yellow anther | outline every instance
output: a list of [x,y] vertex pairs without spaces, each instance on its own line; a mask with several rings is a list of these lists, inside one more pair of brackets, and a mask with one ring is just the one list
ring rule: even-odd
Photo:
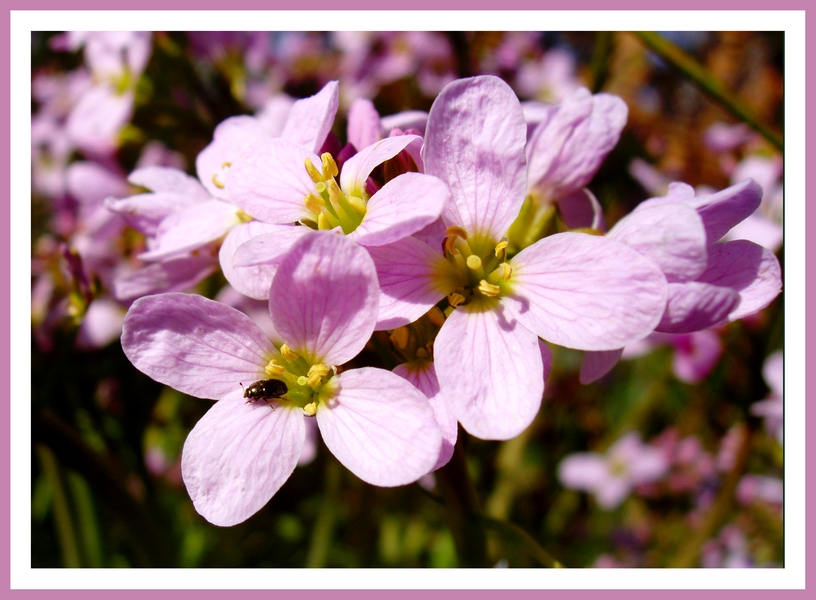
[[426,359],[430,356],[428,352],[425,348],[418,348],[416,352],[416,357],[422,359]]
[[499,265],[498,271],[499,269],[499,275],[502,280],[508,280],[512,275],[513,270],[509,263],[504,262]]
[[322,167],[323,174],[326,179],[330,177],[335,177],[339,174],[339,170],[335,161],[330,153],[326,152],[321,155]]
[[236,215],[240,223],[246,223],[250,222],[254,220],[253,217],[252,217],[242,210],[238,208]]
[[329,221],[325,214],[321,212],[318,215],[318,219],[317,224],[319,230],[330,230],[334,228],[334,227]]
[[405,349],[408,343],[409,339],[409,330],[405,327],[399,327],[391,333],[390,339],[398,349]]
[[320,197],[310,193],[305,199],[304,203],[307,209],[315,215],[319,215],[321,212],[321,208],[325,205],[325,201]]
[[436,326],[440,327],[444,324],[445,318],[444,314],[438,307],[434,306],[429,311],[427,314],[430,321]]
[[228,161],[226,161],[222,163],[221,168],[226,168],[230,167],[232,163]]
[[499,286],[491,284],[486,280],[482,279],[477,289],[484,295],[490,297],[495,297],[499,295],[502,289]]
[[324,181],[324,177],[317,169],[312,162],[310,158],[305,158],[304,165],[306,170],[313,182],[318,183]]
[[455,237],[453,236],[459,237],[463,239],[467,239],[467,232],[462,228],[458,226],[449,226],[446,230],[446,236],[451,237]]
[[465,297],[457,292],[454,292],[448,295],[448,301],[450,306],[454,308],[461,304],[465,301]]
[[500,257],[507,247],[508,245],[508,240],[506,239],[502,239],[496,246],[494,251],[496,257]]
[[456,245],[456,236],[449,236],[445,238],[445,247],[447,254],[454,255],[459,254],[459,252],[456,248],[455,243]]
[[279,377],[286,373],[286,369],[282,366],[278,364],[273,358],[265,367],[265,373],[270,377]]
[[286,360],[291,361],[296,361],[300,356],[295,353],[285,344],[283,344],[280,349],[280,353]]
[[358,197],[354,196],[348,196],[347,200],[350,206],[357,212],[361,215],[365,215],[367,211],[366,202],[362,199]]
[[299,386],[304,386],[304,387],[308,385],[308,378],[302,375],[298,377],[296,381]]
[[317,404],[314,402],[312,402],[303,407],[303,411],[306,415],[311,417],[315,416],[317,409]]
[[328,179],[326,186],[328,189],[329,198],[333,204],[338,205],[342,194],[342,192],[334,179]]
[[476,255],[471,255],[467,257],[466,262],[467,266],[472,270],[477,270],[482,267],[482,261],[480,257]]
[[226,185],[217,180],[217,173],[212,174],[212,182],[216,187],[220,189],[224,189]]
[[329,373],[329,368],[325,365],[321,364],[317,364],[310,367],[307,376],[307,384],[312,387],[320,385],[322,377],[323,377]]

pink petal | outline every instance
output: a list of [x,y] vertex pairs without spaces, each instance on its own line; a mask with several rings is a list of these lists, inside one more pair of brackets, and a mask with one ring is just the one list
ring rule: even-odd
[[293,351],[306,357],[314,363],[322,362],[328,365],[341,365],[357,355],[363,348],[373,332],[377,319],[379,291],[375,266],[365,249],[343,236],[328,232],[310,232],[295,243],[280,265],[272,283],[269,300],[270,312],[275,327]]
[[589,352],[585,352],[581,365],[579,379],[580,383],[586,385],[599,379],[611,371],[620,359],[623,349],[616,350]]
[[734,241],[715,244],[709,247],[709,267],[697,280],[719,286],[732,288],[738,291],[740,296],[739,303],[728,316],[728,320],[732,321],[754,313],[768,306],[782,290],[781,269],[778,261],[771,251],[747,240]]
[[469,433],[482,439],[503,440],[515,437],[531,424],[539,410],[544,388],[543,364],[536,335],[525,328],[496,302],[491,310],[477,311],[463,307],[457,308],[448,318],[439,332],[434,347],[434,359],[442,395],[454,415]]
[[737,307],[740,301],[739,293],[734,289],[701,282],[689,282],[687,283],[672,283],[668,285],[669,295],[665,313],[655,329],[660,332],[671,333],[687,333],[709,328],[726,322],[730,313]]
[[242,115],[229,118],[219,124],[216,128],[213,135],[213,141],[200,152],[196,159],[196,168],[199,179],[210,194],[215,197],[228,200],[229,196],[224,187],[231,164],[235,163],[242,153],[249,147],[255,143],[270,137],[260,121],[252,116]]
[[693,208],[684,204],[670,204],[659,206],[654,206],[633,212],[622,219],[610,230],[608,236],[633,248],[656,263],[666,276],[669,282],[694,280],[705,271],[707,262],[706,241],[706,232],[701,218]]
[[[152,237],[157,234],[159,225],[164,219],[174,212],[187,208],[203,200],[186,195],[169,192],[160,192],[135,195],[119,199],[115,198],[107,198],[104,203],[106,208],[123,216],[130,226],[144,234]],[[205,193],[205,200],[209,198]]]
[[591,228],[600,231],[605,231],[606,227],[602,209],[597,199],[589,190],[582,188],[561,197],[558,201],[558,209],[567,227],[571,229],[584,228]]
[[200,255],[190,255],[150,264],[124,276],[118,276],[114,281],[114,297],[121,302],[128,302],[140,297],[165,292],[169,292],[186,290],[207,277],[216,269],[217,263],[215,256],[206,252]]
[[155,380],[182,392],[196,397],[218,399],[240,388],[240,383],[247,385],[264,377],[264,368],[275,352],[270,342],[258,327],[245,315],[236,309],[196,295],[170,293],[144,297],[134,302],[125,318],[121,341],[124,352],[135,367]]
[[654,329],[664,311],[666,299],[666,279],[655,264],[627,246],[610,239],[578,233],[563,233],[547,237],[520,252],[511,262],[514,271],[510,281],[513,292],[506,297],[507,305],[522,323],[547,341],[567,347],[586,350],[615,350],[643,338]]
[[402,135],[381,140],[361,150],[355,155],[347,160],[340,175],[340,186],[346,195],[352,195],[362,198],[365,183],[370,174],[378,165],[395,156],[413,142],[419,140],[419,136]]
[[[306,148],[312,152],[318,152],[322,146],[332,126],[339,104],[339,87],[337,81],[331,81],[324,86],[322,90],[313,96],[296,101],[292,106],[286,123],[280,137],[293,143]],[[320,165],[319,161],[315,164]]]
[[439,251],[435,251],[423,242],[414,238],[408,237],[386,246],[368,247],[367,249],[376,267],[380,287],[379,310],[379,318],[375,330],[391,329],[414,322],[449,293],[453,291],[458,284],[458,273]]
[[594,491],[597,485],[608,477],[608,467],[606,458],[602,455],[597,453],[577,453],[566,457],[558,466],[558,478],[566,488],[588,491]]
[[696,209],[702,218],[706,228],[709,245],[719,240],[735,225],[741,222],[750,215],[759,207],[762,197],[762,189],[754,180],[748,179],[740,183],[714,194],[699,196],[689,201],[690,205]]
[[360,150],[373,144],[384,137],[379,114],[371,101],[364,98],[357,98],[352,103],[348,111],[348,119],[347,134],[348,140],[356,149]]
[[374,368],[362,368],[343,372],[335,378],[339,388],[335,398],[319,405],[316,418],[325,444],[343,465],[365,482],[378,486],[389,487],[407,484],[415,481],[432,470],[440,455],[442,436],[432,408],[426,396],[407,381],[390,372]]
[[315,184],[309,176],[304,166],[307,157],[318,169],[321,164],[320,158],[301,146],[279,139],[271,139],[254,144],[229,168],[226,184],[226,189],[231,202],[253,217],[264,222],[284,224],[296,222],[311,215],[304,203],[306,196],[316,193]]
[[428,116],[427,112],[415,110],[410,110],[383,117],[381,120],[381,127],[386,132],[390,132],[396,128],[404,131],[411,130],[415,130],[423,134],[426,128]]
[[452,197],[443,214],[448,224],[462,226],[467,232],[486,235],[496,242],[502,237],[518,214],[526,193],[526,161],[524,151],[526,139],[526,126],[519,102],[511,88],[499,78],[490,75],[454,81],[447,85],[435,100],[429,115],[424,148],[425,172],[440,178],[451,188]]
[[233,261],[236,266],[252,266],[266,264],[277,264],[288,252],[293,244],[302,237],[314,231],[307,227],[297,226],[264,224],[254,221],[264,227],[256,229],[264,233],[256,233],[250,238],[239,246],[234,255]]
[[241,523],[263,508],[286,481],[296,467],[304,443],[305,433],[304,418],[300,409],[277,404],[274,408],[265,402],[247,403],[239,390],[218,401],[193,428],[184,445],[181,464],[183,479],[197,512],[214,525],[229,526]]
[[185,253],[222,238],[230,229],[239,223],[236,207],[228,202],[212,199],[172,213],[159,224],[155,243],[152,249],[139,255],[140,260],[151,261],[162,259]]
[[675,348],[673,363],[673,372],[679,380],[689,383],[698,383],[709,374],[722,354],[722,345],[718,334],[709,329],[683,335],[687,336],[686,344],[681,345],[674,342]]
[[448,463],[453,454],[458,435],[458,423],[456,419],[451,413],[440,393],[439,385],[433,362],[427,361],[414,361],[416,362],[398,365],[393,372],[408,381],[423,393],[428,399],[433,409],[436,421],[441,429],[443,439],[439,457],[432,470],[436,470]]
[[[237,263],[236,255],[239,249],[245,243],[260,236],[283,229],[309,229],[307,228],[274,225],[257,221],[251,221],[232,228],[222,244],[219,253],[219,262],[225,278],[236,290],[249,297],[259,300],[267,300],[272,280],[278,267],[271,264],[262,264],[245,266]],[[287,245],[281,244],[279,248],[283,253],[291,246],[291,242]]]
[[391,243],[416,232],[437,220],[450,196],[447,186],[438,178],[417,173],[405,173],[390,181],[371,197],[367,205],[367,211],[360,226],[349,236],[363,246],[378,246]]

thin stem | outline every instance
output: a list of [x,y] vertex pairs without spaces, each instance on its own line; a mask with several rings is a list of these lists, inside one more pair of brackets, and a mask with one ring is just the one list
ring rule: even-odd
[[323,505],[321,509],[312,534],[311,543],[305,566],[309,568],[319,568],[325,565],[330,547],[336,518],[337,496],[340,490],[340,477],[341,473],[339,463],[335,460],[331,459],[327,462],[325,475],[326,485],[324,496]]
[[655,32],[632,32],[651,50],[687,77],[700,89],[736,117],[744,122],[760,134],[780,151],[784,149],[782,136],[760,122],[752,109],[741,99],[728,90],[713,74],[681,49]]
[[524,548],[543,566],[549,568],[564,568],[563,564],[557,560],[547,551],[525,530],[512,522],[498,520],[487,517],[481,517],[480,522],[486,527],[494,530],[502,534],[506,537],[514,540]]

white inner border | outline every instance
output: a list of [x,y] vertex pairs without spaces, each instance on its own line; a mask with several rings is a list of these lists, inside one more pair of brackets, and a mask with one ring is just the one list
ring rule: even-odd
[[31,32],[47,30],[119,30],[124,23],[132,30],[372,30],[386,23],[399,30],[450,30],[528,31],[532,30],[621,31],[644,30],[728,30],[785,31],[785,209],[786,213],[785,244],[785,409],[785,569],[722,569],[594,569],[590,578],[577,569],[551,570],[497,569],[474,570],[390,569],[309,571],[276,568],[273,578],[267,570],[31,569],[30,354],[22,350],[11,355],[11,589],[269,589],[472,589],[804,589],[805,583],[805,32],[805,11],[470,11],[390,11],[383,13],[371,11],[198,11],[11,11],[11,199],[11,248],[19,248],[11,260],[11,348],[29,347],[30,299],[30,265],[27,257],[30,241],[30,171],[30,96]]

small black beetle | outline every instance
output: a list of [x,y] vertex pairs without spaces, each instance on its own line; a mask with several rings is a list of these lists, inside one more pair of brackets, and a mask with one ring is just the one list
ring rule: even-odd
[[244,390],[244,397],[248,398],[247,403],[259,400],[269,400],[281,397],[288,392],[288,388],[285,382],[274,379],[258,380]]

